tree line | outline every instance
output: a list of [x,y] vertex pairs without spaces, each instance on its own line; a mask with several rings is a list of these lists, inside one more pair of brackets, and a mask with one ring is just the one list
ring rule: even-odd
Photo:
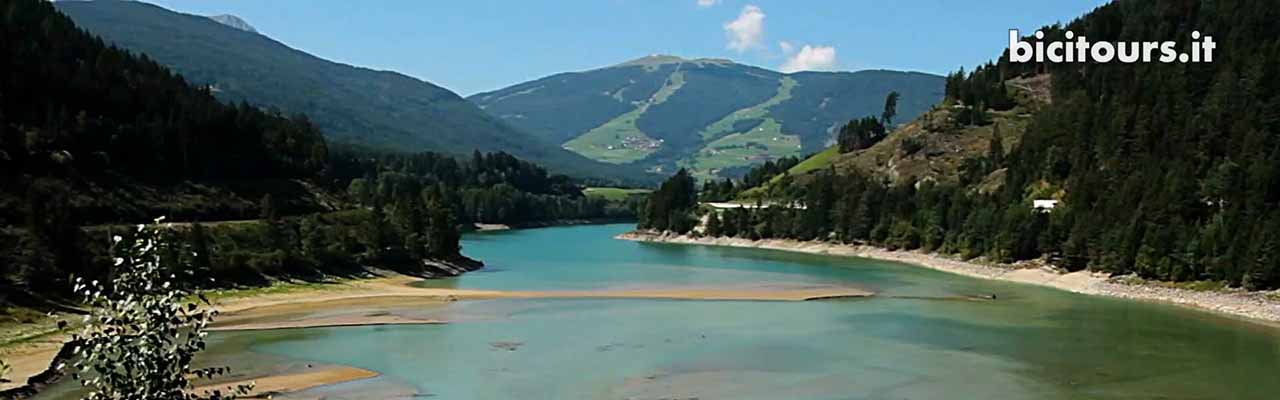
[[987,110],[1005,111],[1013,108],[1016,104],[1005,81],[1016,74],[1007,63],[998,65],[989,62],[968,73],[962,68],[958,71],[947,76],[945,83],[945,103],[960,108],[954,117],[959,125],[988,125],[991,121]]
[[335,179],[343,183],[352,200],[366,207],[380,207],[428,190],[440,199],[439,204],[456,211],[455,216],[460,223],[484,222],[518,225],[542,221],[601,218],[626,218],[635,215],[629,206],[609,203],[606,199],[583,196],[580,185],[567,176],[548,173],[544,168],[502,152],[483,154],[476,151],[468,161],[436,153],[392,154],[341,149],[333,162]]
[[736,197],[744,191],[748,189],[766,184],[777,176],[786,174],[791,169],[801,162],[801,158],[794,156],[785,156],[775,160],[768,160],[761,164],[751,167],[744,176],[737,181],[727,178],[720,180],[709,180],[705,182],[699,195],[702,201],[727,201]]
[[837,148],[840,153],[847,153],[868,148],[887,137],[891,127],[893,118],[897,115],[897,103],[900,96],[898,92],[892,91],[886,96],[884,108],[879,118],[869,116],[852,120],[841,127],[837,135]]

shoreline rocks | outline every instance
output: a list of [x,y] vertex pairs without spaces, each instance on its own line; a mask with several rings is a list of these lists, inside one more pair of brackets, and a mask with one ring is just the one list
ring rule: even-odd
[[447,259],[432,259],[422,260],[422,266],[434,277],[451,277],[460,275],[483,268],[484,262],[461,255]]

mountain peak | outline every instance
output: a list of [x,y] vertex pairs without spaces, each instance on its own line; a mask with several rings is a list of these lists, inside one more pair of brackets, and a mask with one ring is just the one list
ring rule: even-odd
[[208,18],[221,24],[240,30],[253,33],[258,33],[255,28],[242,19],[234,15],[228,14],[209,16]]
[[652,54],[616,65],[619,66],[649,66],[685,62],[686,60],[680,57],[672,55],[656,54]]
[[495,118],[587,158],[612,164],[627,165],[664,174],[683,167],[701,179],[738,178],[756,164],[823,150],[835,132],[849,120],[880,113],[888,92],[900,92],[898,109],[902,119],[918,115],[942,99],[943,76],[900,73],[825,73],[787,74],[723,59],[689,58],[657,54],[602,68],[558,74],[471,96],[471,100]]
[[675,55],[653,54],[615,65],[613,67],[628,67],[639,66],[648,68],[652,68],[668,64],[688,63],[703,64],[729,64],[734,63],[730,60],[726,59],[707,58],[687,59]]

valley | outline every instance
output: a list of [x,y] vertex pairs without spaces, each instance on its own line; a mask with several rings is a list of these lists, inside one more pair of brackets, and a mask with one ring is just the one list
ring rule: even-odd
[[[256,2],[0,0],[0,399],[70,400],[379,399],[1090,399],[1273,399],[1280,389],[1280,149],[1280,10],[1261,0],[1098,0],[1034,4],[1001,0],[980,7],[942,2],[583,2],[579,3],[286,0]],[[1021,49],[1087,37],[1095,44],[1171,41],[1176,49],[1221,42],[1214,58],[1163,62],[1088,60],[1022,62]]]

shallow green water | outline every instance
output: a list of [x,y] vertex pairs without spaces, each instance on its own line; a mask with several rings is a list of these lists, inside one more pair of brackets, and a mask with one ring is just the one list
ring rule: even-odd
[[[390,387],[406,387],[443,399],[1067,399],[1274,399],[1280,396],[1280,335],[1272,328],[1173,307],[1077,295],[1036,287],[971,279],[900,264],[852,258],[823,257],[761,250],[635,243],[610,239],[631,226],[611,225],[554,228],[471,235],[464,243],[466,253],[487,262],[487,269],[430,285],[493,289],[565,289],[737,285],[768,283],[841,283],[878,291],[876,298],[798,303],[625,300],[506,300],[461,302],[436,312],[457,323],[447,325],[332,328],[215,335],[216,348],[249,348],[259,364],[266,359],[345,364],[382,372],[381,379],[333,386],[310,393],[342,398],[367,398],[356,393]],[[956,297],[997,293],[998,301],[962,301]],[[493,346],[499,342],[520,343],[513,351]]]

